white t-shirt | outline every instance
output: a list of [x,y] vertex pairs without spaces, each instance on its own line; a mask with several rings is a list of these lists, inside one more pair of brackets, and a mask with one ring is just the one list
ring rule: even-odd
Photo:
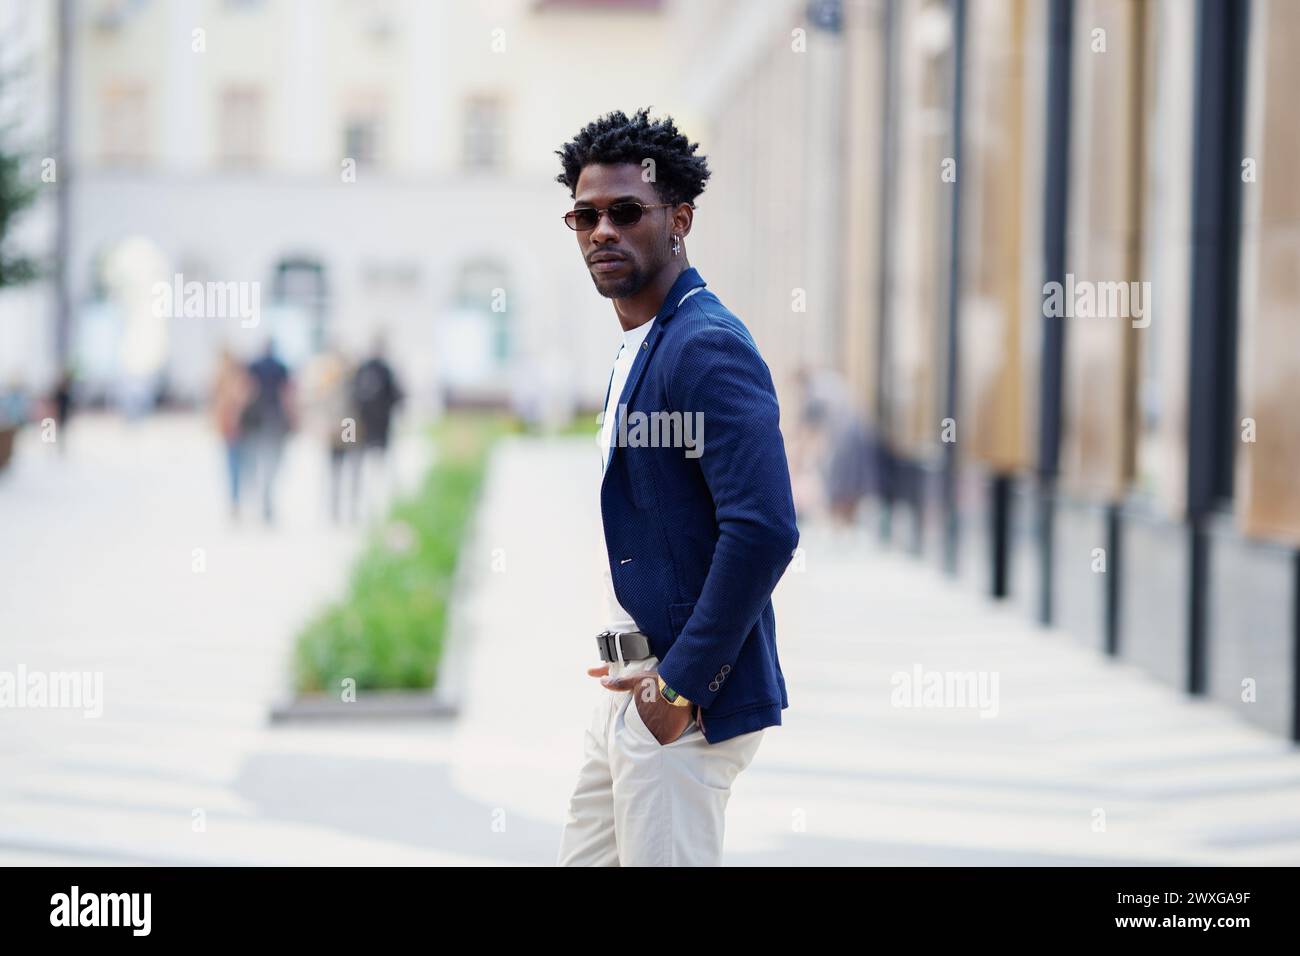
[[[623,334],[624,342],[616,358],[611,376],[610,387],[604,414],[600,442],[600,449],[603,456],[603,474],[610,461],[619,400],[633,363],[655,320],[653,319]],[[619,631],[639,630],[638,626],[631,616],[621,605],[614,591],[606,550],[601,556],[601,565],[606,597],[609,629]],[[678,308],[687,299],[705,287],[698,286],[684,294],[678,302]]]
[[[607,469],[610,460],[620,398],[632,365],[642,344],[654,322],[654,318],[633,329],[623,331],[623,344],[616,358],[611,375],[609,394],[604,412],[600,443],[603,459],[603,469]],[[627,631],[637,630],[637,624],[620,604],[615,594],[606,554],[602,554],[602,566],[607,606],[608,628],[612,630]]]

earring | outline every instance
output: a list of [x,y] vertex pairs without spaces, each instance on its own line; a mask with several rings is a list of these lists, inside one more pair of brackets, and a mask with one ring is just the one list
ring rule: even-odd
[[680,251],[680,237],[674,233],[673,237],[672,252],[673,255],[678,255]]

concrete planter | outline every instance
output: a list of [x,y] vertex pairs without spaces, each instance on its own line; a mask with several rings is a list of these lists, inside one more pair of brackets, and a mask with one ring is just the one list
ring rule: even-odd
[[457,716],[458,709],[455,703],[445,699],[437,693],[426,690],[359,691],[355,701],[346,702],[333,695],[325,694],[300,695],[271,708],[269,719],[272,724],[305,721],[328,721],[347,720],[449,718]]
[[480,588],[480,577],[486,565],[484,556],[487,552],[483,542],[481,502],[499,444],[489,450],[482,487],[467,525],[453,575],[445,644],[434,687],[428,689],[358,690],[355,701],[345,702],[334,694],[319,693],[295,695],[271,708],[268,720],[273,724],[345,720],[419,719],[445,719],[457,717],[461,708],[468,664],[468,652],[477,628],[474,608]]

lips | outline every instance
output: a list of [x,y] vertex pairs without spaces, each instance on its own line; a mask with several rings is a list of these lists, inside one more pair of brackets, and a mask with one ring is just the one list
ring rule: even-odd
[[590,260],[590,266],[593,272],[603,273],[615,271],[621,268],[626,262],[625,257],[608,254],[598,254]]

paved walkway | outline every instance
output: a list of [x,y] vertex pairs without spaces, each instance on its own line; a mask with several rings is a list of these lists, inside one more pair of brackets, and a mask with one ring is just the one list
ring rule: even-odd
[[[292,505],[279,532],[228,528],[219,506],[219,461],[199,423],[183,419],[150,422],[131,434],[101,422],[63,462],[30,460],[0,482],[0,668],[103,669],[107,702],[98,721],[65,711],[0,711],[0,863],[550,864],[578,763],[587,710],[605,690],[584,674],[601,611],[596,453],[588,440],[511,439],[494,458],[468,569],[472,591],[461,612],[475,636],[452,665],[466,712],[455,722],[269,727],[265,711],[283,693],[288,646],[297,623],[337,590],[360,539],[318,521],[310,448],[290,455]],[[789,571],[777,591],[778,626],[791,706],[735,786],[728,816],[727,861],[732,864],[1300,864],[1300,754],[1210,703],[1192,702],[1123,665],[1111,664],[1063,635],[1034,630],[1013,610],[994,607],[912,560],[804,527],[802,569]],[[996,672],[996,717],[966,707],[893,707],[892,674]],[[207,574],[191,572],[191,548],[207,547]],[[419,473],[419,448],[408,445],[406,473]]]

